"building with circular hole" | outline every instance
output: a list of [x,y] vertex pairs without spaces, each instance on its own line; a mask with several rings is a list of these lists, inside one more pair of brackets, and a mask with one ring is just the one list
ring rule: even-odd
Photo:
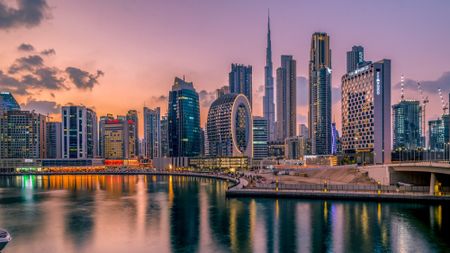
[[253,141],[252,116],[251,109],[249,101],[245,95],[231,93],[233,94],[224,94],[214,101],[209,109],[207,121],[207,129],[209,152],[209,156],[216,157],[245,156],[251,158],[253,155],[253,150],[252,139]]

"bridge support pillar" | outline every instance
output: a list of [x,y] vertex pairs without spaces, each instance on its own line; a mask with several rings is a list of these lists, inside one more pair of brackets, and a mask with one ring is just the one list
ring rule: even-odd
[[435,173],[431,173],[430,180],[430,195],[435,195],[435,191],[436,177]]

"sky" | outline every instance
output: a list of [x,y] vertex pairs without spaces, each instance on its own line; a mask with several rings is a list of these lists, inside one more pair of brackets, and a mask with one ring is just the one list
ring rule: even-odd
[[420,99],[416,83],[421,81],[425,94],[431,99],[427,109],[427,119],[438,118],[442,113],[441,102],[437,90],[441,87],[447,104],[450,90],[450,1],[444,0],[423,1],[403,0],[356,1],[352,0],[285,1],[247,0],[208,1],[142,0],[0,0],[0,90],[12,92],[23,108],[50,115],[55,120],[59,120],[60,107],[67,104],[81,104],[94,108],[99,117],[108,113],[123,115],[130,109],[137,109],[142,118],[142,106],[155,107],[160,105],[162,112],[167,112],[167,97],[176,76],[185,76],[187,81],[192,81],[200,96],[202,127],[205,123],[209,106],[215,98],[215,89],[227,84],[231,63],[253,65],[253,115],[262,115],[262,105],[268,8],[270,12],[274,69],[280,66],[280,54],[291,54],[297,62],[297,123],[307,123],[307,87],[309,52],[312,32],[325,32],[330,35],[332,54],[333,114],[339,129],[341,125],[340,93],[341,79],[346,67],[346,53],[354,45],[365,46],[366,60],[376,61],[386,58],[392,60],[392,104],[397,103],[400,97],[399,76],[405,75],[405,98]]

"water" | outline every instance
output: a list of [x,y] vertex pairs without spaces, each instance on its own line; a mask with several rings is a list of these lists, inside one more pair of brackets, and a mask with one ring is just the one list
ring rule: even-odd
[[433,205],[329,201],[257,199],[225,199],[226,182],[200,178],[149,176],[96,176],[36,176],[0,177],[0,227],[7,228],[14,238],[4,251],[16,253],[27,252],[59,252],[72,253],[125,252],[129,253],[140,252],[298,252],[450,252],[449,206]]

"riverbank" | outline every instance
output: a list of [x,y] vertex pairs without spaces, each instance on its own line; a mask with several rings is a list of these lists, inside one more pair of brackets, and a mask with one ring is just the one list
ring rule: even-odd
[[339,200],[369,201],[378,202],[405,202],[428,203],[436,203],[441,204],[445,203],[450,204],[450,196],[433,196],[428,194],[394,193],[384,193],[354,192],[332,192],[310,191],[286,190],[255,189],[257,188],[243,189],[231,188],[226,192],[226,196],[230,198],[285,198],[306,199]]

